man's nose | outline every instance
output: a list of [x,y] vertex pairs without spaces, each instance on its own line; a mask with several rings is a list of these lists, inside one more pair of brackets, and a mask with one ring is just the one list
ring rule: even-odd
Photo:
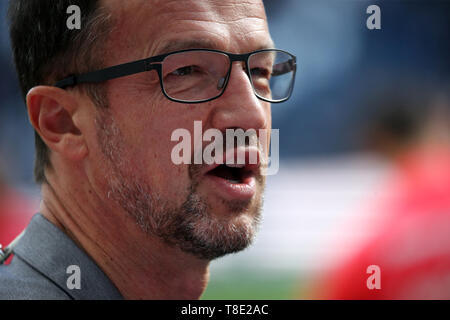
[[212,127],[224,131],[229,128],[240,128],[245,130],[252,129],[266,129],[270,121],[270,104],[258,99],[255,94],[250,80],[240,61],[233,64],[228,84],[223,95],[216,100],[217,104],[212,113],[211,117]]

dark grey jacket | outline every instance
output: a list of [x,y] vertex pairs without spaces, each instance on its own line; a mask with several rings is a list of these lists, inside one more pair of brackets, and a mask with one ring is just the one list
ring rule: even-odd
[[[91,300],[106,299],[122,299],[121,295],[117,289],[91,258],[81,249],[64,233],[41,215],[37,214],[33,217],[22,238],[18,241],[13,250],[14,256],[10,265],[0,265],[0,299],[87,299]],[[78,277],[76,281],[73,277]]]

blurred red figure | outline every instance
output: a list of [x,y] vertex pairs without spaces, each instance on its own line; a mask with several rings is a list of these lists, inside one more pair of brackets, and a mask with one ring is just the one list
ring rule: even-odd
[[[382,191],[389,194],[389,200],[376,206],[376,214],[385,216],[386,220],[376,235],[358,249],[355,255],[343,263],[324,281],[319,298],[330,299],[450,299],[450,141],[449,118],[444,110],[437,108],[428,118],[425,125],[421,126],[421,134],[415,135],[413,139],[403,140],[401,144],[393,143],[393,139],[379,141],[384,147],[389,146],[389,150],[384,150],[385,155],[388,154],[395,167],[395,173]],[[401,120],[390,123],[401,127]],[[413,132],[408,132],[409,137]]]
[[0,243],[3,247],[7,246],[10,242],[22,232],[27,225],[36,208],[33,206],[32,201],[20,193],[16,191],[6,183],[4,179],[0,176]]
[[[382,214],[388,214],[390,218],[381,233],[360,249],[358,253],[335,272],[325,295],[324,299],[450,299],[450,152],[436,151],[435,153],[419,154],[411,154],[404,157],[402,170],[387,189],[397,193],[398,200],[385,205]],[[367,268],[372,265],[379,266],[380,289],[370,289],[368,283],[376,281],[369,279],[374,271],[367,272]]]

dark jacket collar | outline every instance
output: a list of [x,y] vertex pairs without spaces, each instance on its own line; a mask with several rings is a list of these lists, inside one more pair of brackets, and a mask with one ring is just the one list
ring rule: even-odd
[[[74,299],[87,299],[91,300],[102,299],[122,299],[121,295],[117,289],[109,279],[89,256],[81,249],[64,233],[40,214],[36,214],[31,221],[22,237],[15,246],[13,250],[14,254],[16,255],[53,282],[58,287]],[[69,266],[78,266],[80,271],[81,279],[81,289],[69,289],[67,285],[68,278],[73,274],[66,271]]]

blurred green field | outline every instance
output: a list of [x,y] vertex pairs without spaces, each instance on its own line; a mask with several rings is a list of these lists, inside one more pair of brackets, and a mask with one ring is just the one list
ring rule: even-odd
[[261,300],[265,299],[270,300],[295,299],[304,298],[305,294],[302,289],[302,281],[299,280],[298,274],[285,272],[277,274],[274,272],[253,272],[237,270],[236,271],[217,274],[212,273],[208,287],[201,299],[206,300]]

